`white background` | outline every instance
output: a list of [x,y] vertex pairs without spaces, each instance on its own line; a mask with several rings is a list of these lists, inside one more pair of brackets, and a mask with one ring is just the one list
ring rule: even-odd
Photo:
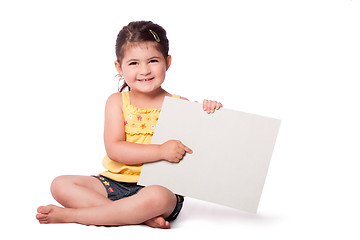
[[[7,238],[56,239],[118,239],[153,237],[172,239],[187,237],[235,237],[241,239],[359,239],[359,160],[360,116],[359,112],[360,48],[360,8],[358,0],[244,1],[74,1],[14,1],[0,2],[0,102],[1,116],[0,120],[1,200],[1,234]],[[102,171],[101,161],[105,152],[102,141],[104,104],[108,96],[117,89],[113,63],[116,36],[121,27],[134,20],[151,20],[163,26],[168,32],[173,63],[168,73],[164,86],[169,92],[187,97],[191,100],[216,99],[229,108],[281,119],[282,123],[257,215],[250,215],[188,198],[183,211],[170,231],[151,229],[144,226],[135,226],[112,228],[90,227],[73,224],[53,225],[39,225],[35,219],[36,208],[40,205],[55,203],[48,189],[53,178],[62,174],[92,175]]]

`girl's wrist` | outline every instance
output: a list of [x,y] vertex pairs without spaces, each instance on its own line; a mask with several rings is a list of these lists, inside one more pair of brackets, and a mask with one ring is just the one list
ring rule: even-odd
[[161,146],[161,144],[157,144],[155,145],[156,151],[156,157],[157,161],[163,160],[164,158]]

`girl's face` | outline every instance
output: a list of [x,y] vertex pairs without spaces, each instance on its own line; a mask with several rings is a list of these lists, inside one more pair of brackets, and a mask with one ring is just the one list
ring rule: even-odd
[[171,63],[171,57],[170,55],[165,59],[161,52],[157,50],[152,42],[145,42],[141,43],[137,43],[133,45],[128,45],[125,50],[121,62],[115,61],[115,65],[117,70],[121,76],[123,76],[127,84],[131,89],[133,91],[138,91],[144,93],[151,93],[159,89],[164,81],[165,77],[165,74]]

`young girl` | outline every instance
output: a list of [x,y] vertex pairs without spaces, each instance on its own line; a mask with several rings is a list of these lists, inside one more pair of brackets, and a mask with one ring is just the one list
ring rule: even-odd
[[[113,94],[108,98],[105,109],[104,141],[107,154],[102,162],[107,171],[97,176],[62,176],[55,178],[51,185],[51,192],[53,196],[63,207],[58,207],[54,205],[42,206],[38,208],[36,217],[40,223],[76,223],[88,225],[124,225],[144,223],[149,226],[160,228],[170,228],[169,222],[175,219],[181,210],[184,198],[161,186],[152,186],[144,187],[136,184],[140,174],[143,163],[165,160],[171,162],[178,163],[186,153],[192,154],[192,150],[178,140],[170,140],[160,145],[150,144],[165,95],[188,100],[181,97],[169,94],[161,86],[164,81],[166,72],[171,64],[171,57],[168,53],[168,41],[165,30],[160,26],[151,22],[140,21],[131,23],[119,32],[116,43],[116,57],[115,66],[124,83],[118,93]],[[209,113],[213,112],[223,106],[219,102],[203,100],[203,109]],[[130,91],[123,91],[126,87]]]

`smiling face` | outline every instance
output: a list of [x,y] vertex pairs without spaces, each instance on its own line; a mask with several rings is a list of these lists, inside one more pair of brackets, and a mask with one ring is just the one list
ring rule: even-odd
[[115,65],[117,70],[121,76],[123,76],[126,82],[132,91],[138,91],[144,93],[151,93],[161,88],[162,82],[163,84],[165,78],[165,74],[171,63],[171,57],[170,55],[165,59],[162,53],[156,49],[154,42],[140,42],[142,43],[129,44],[126,48],[121,62],[115,61]]

